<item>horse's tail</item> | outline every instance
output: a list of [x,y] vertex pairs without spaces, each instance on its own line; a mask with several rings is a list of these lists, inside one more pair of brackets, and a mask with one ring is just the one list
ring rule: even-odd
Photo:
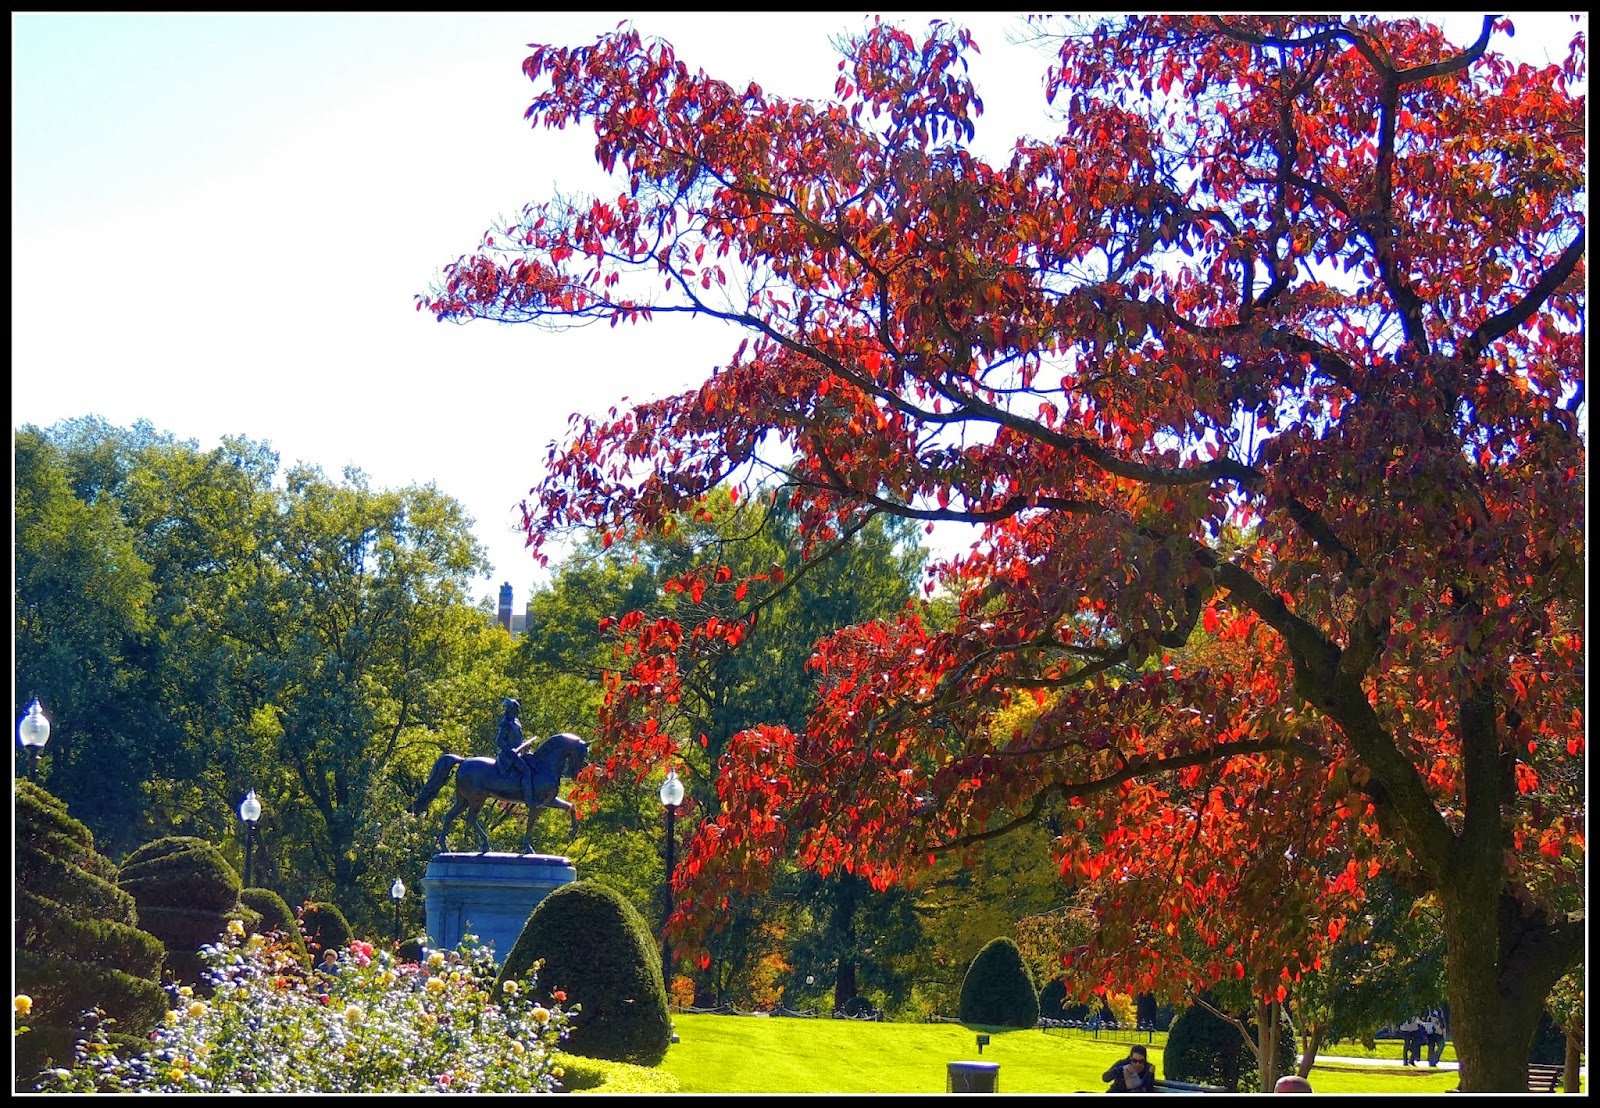
[[424,813],[446,783],[456,765],[465,759],[456,755],[447,753],[441,755],[436,761],[429,778],[411,808],[411,813],[419,815]]

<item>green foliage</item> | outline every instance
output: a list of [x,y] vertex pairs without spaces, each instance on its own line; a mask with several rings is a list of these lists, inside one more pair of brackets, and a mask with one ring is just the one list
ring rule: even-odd
[[671,1029],[658,955],[642,917],[619,893],[593,881],[579,881],[554,890],[535,908],[504,963],[499,983],[522,978],[536,962],[542,963],[539,972],[540,997],[547,998],[562,990],[580,1010],[573,1016],[573,1030],[564,1047],[575,1054],[649,1066],[659,1063],[669,1045]]
[[1041,1019],[1064,1020],[1071,1018],[1067,1014],[1066,1006],[1068,998],[1064,982],[1058,976],[1048,980],[1040,991],[1038,1000]]
[[1174,1020],[1169,1030],[1162,1073],[1164,1079],[1220,1085],[1237,1092],[1240,1087],[1242,1042],[1236,1029],[1199,1004],[1191,1004]]
[[640,1094],[676,1093],[680,1091],[679,1081],[670,1074],[661,1070],[628,1063],[585,1057],[559,1052],[554,1057],[560,1085],[566,1092]]
[[[1260,1092],[1260,1068],[1254,1053],[1244,1042],[1237,1027],[1197,1003],[1187,1007],[1171,1024],[1166,1045],[1163,1078],[1221,1085],[1233,1091]],[[1280,1075],[1294,1072],[1296,1060],[1293,1036],[1285,1023],[1278,1038],[1277,1071]],[[1253,1039],[1259,1042],[1259,1029],[1247,1024]]]
[[154,1025],[167,1005],[157,977],[163,951],[158,939],[137,928],[134,900],[100,876],[110,864],[94,851],[90,830],[67,814],[63,802],[35,784],[26,780],[15,783],[16,870],[14,975],[16,993],[32,998],[27,1032],[15,1038],[15,1077],[19,1088],[50,1060],[66,1062],[84,1011],[98,1007],[116,1018],[118,1029],[135,1040]]
[[355,936],[346,917],[337,905],[326,902],[313,902],[307,905],[301,919],[301,927],[308,947],[317,952],[331,949],[338,950],[348,946]]
[[303,1093],[540,1092],[553,1090],[552,1052],[567,1021],[564,1013],[515,996],[490,997],[495,971],[491,954],[464,946],[455,962],[447,963],[442,953],[425,965],[397,966],[388,954],[360,944],[343,953],[335,974],[306,968],[290,948],[236,931],[207,951],[209,999],[186,996],[162,1021],[144,1058],[129,1058],[92,1034],[71,1069],[49,1075],[46,1090],[73,1092]]
[[193,836],[168,836],[140,846],[122,863],[117,882],[138,904],[140,926],[161,940],[166,949],[165,967],[175,981],[198,984],[203,966],[199,948],[220,938],[230,920],[255,921],[255,913],[239,905],[240,879],[213,845]]
[[223,913],[237,906],[242,885],[239,877],[214,846],[202,839],[185,836],[170,836],[141,846],[124,861],[119,876],[119,885],[136,899],[141,908],[182,908]]
[[988,942],[973,960],[963,981],[959,1001],[959,1018],[961,1022],[1016,1027],[1033,1027],[1039,1019],[1039,1001],[1032,977],[1015,942],[1011,938],[1001,937]]
[[243,906],[253,910],[260,915],[259,923],[250,929],[262,934],[281,933],[285,944],[303,960],[309,961],[309,955],[304,938],[294,914],[282,897],[271,889],[253,887],[240,890],[239,901]]

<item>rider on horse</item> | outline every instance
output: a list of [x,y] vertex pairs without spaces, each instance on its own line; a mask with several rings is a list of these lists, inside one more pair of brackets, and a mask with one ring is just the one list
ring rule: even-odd
[[524,794],[532,793],[531,770],[523,756],[523,752],[535,739],[523,740],[523,733],[518,718],[521,703],[515,698],[506,698],[504,702],[504,714],[496,739],[498,751],[497,764],[503,773],[520,780]]

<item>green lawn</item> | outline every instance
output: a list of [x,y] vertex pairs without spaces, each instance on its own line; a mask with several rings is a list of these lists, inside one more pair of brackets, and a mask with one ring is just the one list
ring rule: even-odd
[[[672,1017],[681,1042],[671,1048],[661,1068],[673,1074],[684,1092],[727,1093],[943,1093],[948,1061],[997,1061],[1000,1092],[1102,1092],[1101,1072],[1126,1054],[1126,1045],[1048,1035],[1038,1030],[969,1027],[957,1024],[916,1024],[678,1014]],[[1444,1093],[1459,1084],[1455,1071],[1316,1067],[1310,1078],[1316,1091],[1356,1093]],[[980,1059],[974,1037],[980,1029],[992,1036]],[[1149,1051],[1159,1076],[1163,1073],[1160,1047]]]

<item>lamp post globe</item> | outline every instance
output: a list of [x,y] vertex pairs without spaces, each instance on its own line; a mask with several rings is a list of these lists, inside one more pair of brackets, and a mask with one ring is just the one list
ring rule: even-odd
[[238,809],[239,816],[246,826],[246,836],[244,856],[244,887],[252,887],[252,848],[256,825],[262,813],[262,808],[259,798],[254,790],[250,790],[245,796]]
[[402,880],[397,876],[390,889],[390,895],[394,902],[394,938],[397,944],[401,936],[401,904],[406,892],[406,888]]
[[666,922],[673,912],[672,880],[675,867],[675,839],[674,828],[675,814],[684,797],[684,787],[674,770],[670,769],[659,792],[659,796],[666,813],[665,836],[665,912],[663,916],[662,967],[663,986],[670,992],[671,982],[671,949],[665,930]]
[[34,696],[27,707],[26,713],[18,725],[19,740],[29,757],[29,780],[35,779],[38,760],[49,738],[50,730],[50,722],[43,712],[39,700]]

